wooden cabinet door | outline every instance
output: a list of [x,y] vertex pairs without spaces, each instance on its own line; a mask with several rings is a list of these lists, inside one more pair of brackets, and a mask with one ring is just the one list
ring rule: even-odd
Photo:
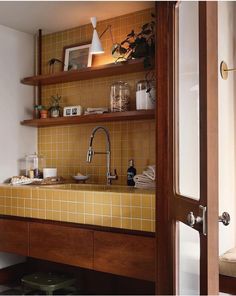
[[121,275],[134,278],[147,280],[154,281],[155,275],[155,239],[151,237],[146,237],[124,234],[113,233],[96,231],[94,234],[94,269],[98,271]]
[[46,260],[77,266],[92,269],[93,267],[93,232],[89,230],[73,227],[69,227],[58,225],[39,223],[30,223],[30,256],[33,257]]
[[28,252],[29,233],[28,226],[28,222],[12,220],[2,219],[0,219],[0,251],[2,252],[6,252],[13,253],[25,256],[28,256],[29,250]]

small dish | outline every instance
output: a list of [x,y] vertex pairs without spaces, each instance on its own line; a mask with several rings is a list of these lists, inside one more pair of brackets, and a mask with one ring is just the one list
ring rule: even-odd
[[84,181],[90,178],[89,177],[88,175],[84,176],[82,175],[76,176],[78,175],[74,176],[71,176],[77,181]]

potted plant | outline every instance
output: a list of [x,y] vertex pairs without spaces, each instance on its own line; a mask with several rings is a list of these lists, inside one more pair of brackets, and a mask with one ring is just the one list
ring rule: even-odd
[[61,96],[59,96],[58,94],[56,95],[51,96],[50,108],[48,109],[50,113],[50,116],[55,118],[60,116],[61,109],[62,109],[60,105]]
[[40,114],[40,118],[43,119],[47,118],[48,116],[48,111],[46,107],[42,105],[38,105],[37,108],[39,110]]
[[[118,61],[119,59],[124,60],[142,58],[144,58],[144,67],[147,68],[151,66],[155,53],[155,22],[154,20],[143,25],[141,30],[139,33],[135,33],[133,29],[127,36],[126,39],[121,42],[119,47],[117,49],[117,47],[112,51],[119,51],[120,55],[117,60]],[[152,13],[152,17],[154,18],[155,17]]]

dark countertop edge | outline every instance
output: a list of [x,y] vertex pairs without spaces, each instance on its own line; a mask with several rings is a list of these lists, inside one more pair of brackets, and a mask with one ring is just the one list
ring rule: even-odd
[[60,221],[49,220],[36,218],[20,217],[21,216],[6,215],[0,214],[0,219],[5,219],[22,221],[39,223],[46,224],[52,224],[60,226],[69,227],[76,227],[91,230],[101,231],[115,233],[119,233],[133,235],[148,237],[155,237],[155,232],[150,232],[144,231],[134,230],[119,228],[110,227],[95,225],[77,223]]

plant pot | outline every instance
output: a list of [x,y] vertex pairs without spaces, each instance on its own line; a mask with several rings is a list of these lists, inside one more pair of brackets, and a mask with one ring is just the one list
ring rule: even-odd
[[40,113],[41,119],[44,119],[48,117],[48,110],[41,110]]
[[60,110],[58,109],[51,109],[50,112],[50,116],[54,118],[56,118],[60,116]]

